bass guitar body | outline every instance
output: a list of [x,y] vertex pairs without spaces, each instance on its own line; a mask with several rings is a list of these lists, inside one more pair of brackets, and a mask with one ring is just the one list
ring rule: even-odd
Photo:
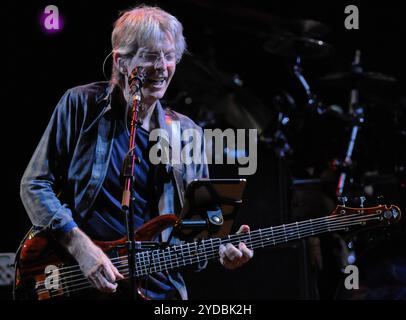
[[[84,277],[79,268],[76,262],[54,238],[45,233],[40,233],[34,234],[31,230],[23,240],[17,252],[16,257],[15,270],[16,270],[13,294],[15,300],[44,300],[52,298],[88,298],[95,299],[99,297],[102,299],[104,294],[92,289],[89,284],[84,281]],[[151,240],[164,230],[176,224],[179,218],[175,215],[164,215],[155,218],[145,224],[136,231],[134,238],[136,242],[142,243],[140,250],[146,250],[155,248],[159,245]],[[120,261],[127,265],[128,250],[127,249],[127,237],[122,238],[114,241],[94,241],[106,254],[111,260],[115,260],[116,267],[120,265]],[[128,290],[128,284],[126,292],[126,284],[119,285],[126,293]],[[120,289],[118,293],[113,295],[109,294],[109,297],[120,296]],[[140,298],[147,298],[142,295],[138,289],[138,291]],[[142,287],[142,279],[136,283]],[[84,287],[89,290],[81,290]]]

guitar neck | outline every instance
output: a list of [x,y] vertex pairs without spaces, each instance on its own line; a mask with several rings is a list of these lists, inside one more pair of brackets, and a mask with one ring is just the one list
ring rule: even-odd
[[218,258],[218,253],[220,245],[225,245],[230,243],[236,246],[241,242],[244,242],[248,248],[252,249],[281,244],[311,236],[323,233],[344,230],[352,226],[365,224],[367,221],[380,219],[380,215],[372,215],[350,214],[352,215],[330,216],[314,219],[261,229],[242,234],[230,235],[226,238],[213,238],[196,242],[192,242],[160,249],[141,252],[137,253],[136,262],[136,275],[141,276],[156,272],[174,269],[185,266]]

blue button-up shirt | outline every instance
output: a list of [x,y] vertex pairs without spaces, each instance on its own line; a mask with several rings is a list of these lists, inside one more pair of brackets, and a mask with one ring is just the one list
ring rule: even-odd
[[[81,223],[92,207],[106,176],[111,155],[113,139],[117,125],[112,114],[112,110],[115,106],[114,92],[119,89],[107,82],[98,82],[69,89],[60,100],[22,178],[20,190],[20,195],[24,206],[33,224],[35,230],[41,231],[60,232],[66,231]],[[161,186],[157,191],[159,195],[158,204],[159,214],[179,213],[180,209],[180,197],[177,186],[172,178],[173,171],[177,170],[183,179],[183,188],[194,179],[208,177],[208,169],[207,164],[197,164],[193,163],[188,165],[162,165]],[[167,143],[172,153],[172,139],[180,139],[181,135],[173,138],[171,127],[175,120],[180,124],[180,133],[187,129],[193,129],[202,130],[192,120],[185,116],[168,109],[164,110],[158,100],[154,111],[158,127],[168,132],[168,139]],[[177,272],[170,272],[170,279],[178,290],[182,299],[187,299],[187,292],[181,275]],[[165,241],[170,233],[170,228],[162,233],[162,240]],[[203,135],[201,134],[200,146],[203,154],[205,149]],[[187,142],[181,141],[181,147]]]

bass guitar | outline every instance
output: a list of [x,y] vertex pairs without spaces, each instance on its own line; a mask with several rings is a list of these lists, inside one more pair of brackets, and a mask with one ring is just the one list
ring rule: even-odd
[[[161,247],[151,246],[151,239],[168,227],[175,227],[180,221],[178,216],[172,214],[159,216],[146,223],[135,232],[135,238],[138,249],[136,255],[136,276],[141,279],[149,274],[179,268],[196,263],[219,258],[219,245],[231,243],[237,246],[239,242],[243,242],[251,249],[257,249],[328,232],[347,231],[351,229],[380,226],[387,226],[400,219],[401,215],[400,209],[394,205],[380,205],[375,207],[365,208],[357,208],[342,206],[338,206],[328,216],[261,229],[242,234],[234,234],[222,239],[218,238],[212,238],[171,246]],[[60,297],[72,297],[87,290],[94,290],[82,273],[78,265],[53,238],[46,234],[36,234],[30,233],[24,238],[16,255],[14,293],[15,299],[27,299],[42,300]],[[128,279],[128,263],[126,245],[126,237],[119,240],[107,242],[94,241],[107,255],[122,275]]]

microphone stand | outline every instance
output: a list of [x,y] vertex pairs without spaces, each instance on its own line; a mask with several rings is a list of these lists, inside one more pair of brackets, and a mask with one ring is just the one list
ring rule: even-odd
[[[136,278],[136,270],[135,266],[136,260],[136,244],[134,238],[134,209],[132,203],[134,200],[132,193],[134,182],[134,174],[135,164],[140,162],[135,153],[136,145],[136,138],[137,128],[139,124],[138,117],[141,100],[141,89],[145,76],[141,67],[136,67],[132,72],[128,79],[131,94],[132,96],[132,107],[131,111],[132,117],[130,127],[130,131],[129,150],[125,156],[123,164],[122,173],[124,180],[124,184],[122,198],[122,209],[126,216],[127,239],[126,244],[128,252],[129,278],[131,300],[136,300],[137,291]],[[124,118],[127,119],[127,114]]]

